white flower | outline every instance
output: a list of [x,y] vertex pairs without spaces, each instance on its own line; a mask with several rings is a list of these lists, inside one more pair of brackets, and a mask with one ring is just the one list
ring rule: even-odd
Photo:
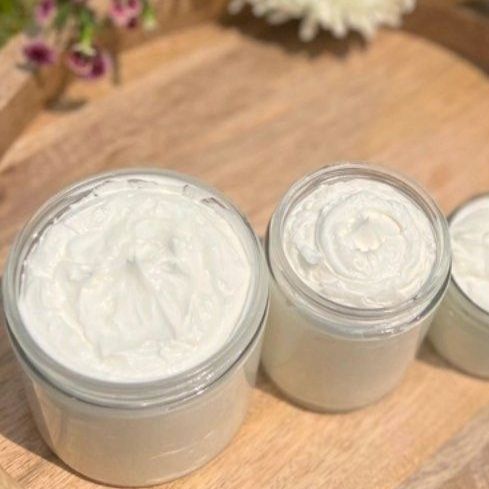
[[266,17],[270,23],[276,24],[285,22],[290,19],[302,19],[299,34],[300,38],[304,41],[308,41],[315,37],[320,27],[332,32],[336,37],[344,37],[349,29],[360,32],[366,39],[371,39],[379,25],[398,27],[403,13],[411,12],[415,5],[416,0],[230,0],[229,9],[231,13],[238,13],[246,4],[250,5],[255,15]]

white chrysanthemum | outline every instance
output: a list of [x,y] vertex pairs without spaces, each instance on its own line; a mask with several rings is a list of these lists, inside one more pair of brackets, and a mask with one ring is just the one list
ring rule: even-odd
[[307,41],[315,37],[319,28],[329,30],[337,37],[344,37],[348,30],[356,30],[368,39],[372,38],[378,26],[383,25],[394,27],[399,26],[402,14],[409,12],[414,8],[416,0],[231,0],[229,6],[230,13],[237,13],[247,4],[251,5],[254,15],[259,16],[264,16],[272,23],[282,23],[290,19],[302,19],[299,35],[302,40]]

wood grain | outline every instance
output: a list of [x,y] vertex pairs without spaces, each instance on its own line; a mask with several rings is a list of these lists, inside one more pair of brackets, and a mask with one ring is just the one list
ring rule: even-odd
[[[27,69],[23,60],[21,52],[25,39],[21,34],[13,38],[0,53],[0,157],[13,141],[32,120],[44,104],[62,93],[71,80],[66,70],[62,70],[60,64],[54,67],[45,68],[35,74]],[[153,32],[148,33],[138,29],[132,31],[112,29],[108,29],[102,33],[104,45],[108,44],[113,52],[119,52],[154,38],[164,32],[168,32],[198,23],[206,19],[214,18],[222,12],[226,0],[155,0],[158,6],[157,27]],[[94,0],[99,4],[106,6],[106,0]]]
[[[0,53],[0,77],[1,81],[0,100],[0,157],[46,102],[59,96],[73,80],[59,69],[44,69],[35,76],[22,67],[21,47],[24,41],[23,36],[17,36]],[[405,29],[443,45],[467,58],[477,66],[489,70],[489,24],[487,16],[478,14],[474,8],[467,8],[468,5],[482,3],[486,0],[418,0],[418,4],[413,14],[405,17]],[[151,33],[146,33],[140,30],[129,31],[110,29],[103,32],[103,42],[109,45],[113,52],[120,52],[165,33],[195,24],[204,20],[222,17],[225,13],[227,0],[156,0],[158,19],[157,29]],[[105,0],[94,0],[95,4],[105,9]]]
[[467,487],[480,488],[489,487],[489,467],[488,463],[489,451],[489,408],[486,408],[467,424],[461,432],[455,436],[425,465],[398,489],[418,489],[463,488]]
[[[125,84],[114,87],[73,83],[66,93],[67,100],[86,100],[76,111],[41,112],[0,161],[0,260],[3,264],[9,244],[21,225],[46,198],[73,180],[110,168],[147,164],[189,172],[224,190],[242,209],[261,234],[278,199],[292,181],[326,163],[338,160],[370,160],[394,167],[421,181],[447,211],[475,192],[489,190],[489,83],[484,73],[451,52],[404,31],[383,32],[367,49],[355,36],[343,44],[323,36],[306,48],[296,41],[296,25],[272,29],[245,16],[239,24],[207,23],[170,34],[124,52]],[[347,414],[325,415],[305,411],[289,403],[261,375],[246,422],[230,447],[206,467],[185,478],[160,487],[167,489],[487,489],[489,383],[459,373],[436,356],[426,344],[399,389],[375,405]],[[93,489],[101,487],[72,473],[48,450],[33,427],[13,357],[2,329],[0,335],[0,463],[27,489]]]
[[[436,42],[463,56],[485,71],[489,71],[489,20],[487,8],[488,4],[487,0],[420,0],[420,8],[415,9],[412,15],[407,16],[404,25],[406,29]],[[476,8],[477,4],[480,8]]]
[[22,487],[13,479],[9,476],[5,470],[0,467],[0,489],[22,489]]

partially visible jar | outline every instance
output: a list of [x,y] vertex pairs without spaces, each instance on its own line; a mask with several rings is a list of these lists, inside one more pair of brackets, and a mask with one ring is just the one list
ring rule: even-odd
[[445,298],[435,318],[429,333],[429,337],[436,350],[453,365],[470,374],[489,379],[489,193],[474,197],[457,208],[449,217],[449,229],[452,241],[453,265],[450,284]]
[[[323,168],[295,183],[287,192],[276,209],[270,222],[266,242],[266,249],[271,276],[271,310],[265,338],[262,359],[265,370],[274,383],[290,398],[303,406],[316,410],[342,411],[361,407],[380,399],[399,383],[424,337],[447,287],[451,261],[447,224],[443,215],[431,197],[417,185],[398,174],[389,170],[363,164],[339,164]],[[354,179],[359,182],[381,182],[398,192],[425,216],[433,237],[433,262],[426,279],[413,296],[397,304],[387,307],[361,307],[343,304],[311,288],[294,269],[284,249],[284,231],[291,213],[319,188],[338,182],[348,182]],[[322,260],[316,251],[304,245],[303,258],[311,263]],[[376,240],[380,237],[368,232],[363,236],[368,250],[369,240]],[[324,236],[315,238],[329,240],[331,229],[326,229]],[[344,245],[338,245],[339,254],[346,249]],[[312,206],[305,205],[306,213]]]
[[[23,373],[27,395],[36,424],[43,438],[52,450],[68,465],[81,474],[97,481],[118,486],[146,486],[177,478],[205,464],[227,445],[242,423],[247,410],[250,394],[255,381],[268,305],[268,271],[259,240],[241,213],[219,192],[191,178],[171,172],[145,169],[134,169],[103,174],[78,183],[62,191],[46,203],[25,226],[16,239],[9,254],[2,285],[2,291],[7,331]],[[192,194],[192,198],[213,209],[228,222],[239,240],[251,265],[251,279],[243,309],[230,337],[219,350],[192,368],[160,379],[124,382],[97,378],[68,368],[41,348],[26,326],[19,309],[19,302],[26,259],[42,238],[47,229],[87,196],[91,196],[108,182],[129,181],[133,186],[149,179],[171,181],[174,186]]]

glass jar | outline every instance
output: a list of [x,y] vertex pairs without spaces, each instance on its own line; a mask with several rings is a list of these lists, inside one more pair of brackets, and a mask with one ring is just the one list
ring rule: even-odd
[[[323,168],[295,183],[284,196],[272,216],[267,233],[266,248],[271,276],[271,308],[262,357],[265,370],[274,383],[287,395],[296,402],[311,409],[340,411],[361,407],[379,399],[399,383],[425,335],[448,284],[451,261],[447,224],[443,215],[431,197],[416,184],[389,170],[362,164],[339,164]],[[285,254],[283,242],[284,225],[294,206],[325,182],[345,181],[353,178],[374,180],[392,186],[404,195],[426,215],[432,229],[436,248],[435,260],[428,279],[414,297],[394,307],[382,308],[356,308],[334,302],[312,290],[294,271]]]
[[[429,334],[429,338],[436,350],[453,365],[470,374],[489,379],[489,312],[478,305],[462,288],[458,283],[453,272],[452,273],[448,291],[436,316]],[[465,209],[480,200],[489,201],[489,194],[484,194],[471,199],[460,206],[449,216],[449,229],[455,219]],[[480,266],[482,270],[484,266],[482,262]]]
[[[16,238],[7,261],[2,287],[6,326],[12,345],[22,369],[27,395],[36,424],[44,440],[62,460],[76,471],[92,479],[113,485],[132,486],[151,485],[179,477],[205,464],[228,444],[244,419],[256,374],[268,304],[268,272],[259,240],[244,217],[221,193],[191,178],[166,171],[135,169],[104,174],[81,182],[62,191],[41,207]],[[205,202],[224,215],[238,236],[252,265],[251,283],[244,307],[231,336],[222,348],[202,363],[181,373],[158,380],[122,383],[93,378],[68,369],[46,354],[34,340],[21,318],[18,304],[25,258],[42,236],[44,230],[70,207],[103,183],[122,176],[132,180],[146,177],[171,178],[185,185],[185,189],[205,198]]]

